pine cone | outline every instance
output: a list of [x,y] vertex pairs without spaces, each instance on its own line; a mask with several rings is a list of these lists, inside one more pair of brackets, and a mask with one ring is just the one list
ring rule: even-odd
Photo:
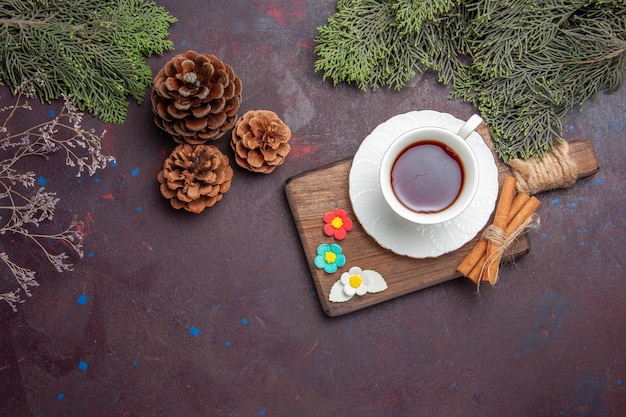
[[285,158],[290,151],[291,130],[274,112],[265,110],[249,111],[239,118],[232,132],[231,147],[235,151],[236,161],[238,165],[254,172],[271,173],[275,168],[283,163]]
[[237,112],[241,103],[242,82],[234,73],[232,67],[211,54],[200,54],[194,51],[188,51],[184,54],[179,54],[169,61],[156,75],[152,89],[152,104],[155,123],[161,128],[171,134],[178,143],[202,144],[219,138],[234,125],[237,118]]
[[164,163],[163,169],[157,176],[161,193],[165,198],[169,199],[172,206],[177,209],[181,208],[194,213],[201,213],[205,208],[214,206],[230,188],[233,172],[228,159],[218,148],[212,145],[197,145],[181,144],[176,147]]

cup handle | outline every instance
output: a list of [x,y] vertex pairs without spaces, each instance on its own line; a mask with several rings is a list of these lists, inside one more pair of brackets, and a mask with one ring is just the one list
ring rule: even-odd
[[465,140],[469,137],[472,132],[484,121],[478,114],[474,114],[469,118],[459,130],[457,134],[459,136]]

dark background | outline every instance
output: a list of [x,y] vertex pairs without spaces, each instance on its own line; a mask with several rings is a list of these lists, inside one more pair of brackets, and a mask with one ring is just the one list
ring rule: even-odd
[[[569,189],[540,193],[541,228],[530,232],[532,248],[529,254],[503,269],[496,287],[483,286],[479,295],[470,281],[459,279],[420,291],[342,317],[328,318],[322,311],[284,192],[285,180],[295,175],[353,155],[365,136],[388,117],[414,110],[431,109],[466,118],[476,111],[469,105],[447,99],[449,89],[437,83],[436,74],[417,75],[404,89],[365,93],[350,86],[333,86],[313,70],[316,29],[334,11],[335,1],[270,0],[196,1],[159,1],[179,21],[169,28],[175,50],[147,60],[154,73],[172,57],[189,49],[214,54],[231,65],[244,84],[241,111],[264,109],[275,111],[293,130],[292,149],[284,165],[269,175],[254,174],[236,167],[231,190],[219,204],[199,215],[174,210],[159,193],[156,175],[175,143],[153,123],[148,90],[141,106],[133,101],[125,125],[105,125],[88,117],[85,124],[106,132],[103,146],[118,162],[90,177],[76,178],[60,158],[37,162],[37,173],[47,178],[46,188],[60,197],[58,222],[75,215],[86,224],[85,257],[74,259],[75,271],[56,274],[33,246],[12,248],[28,266],[37,270],[40,284],[16,313],[0,304],[0,416],[483,416],[626,416],[626,303],[624,202],[626,91],[601,96],[569,115],[564,133],[567,140],[582,139],[593,141],[601,171]],[[233,160],[226,135],[215,144]],[[34,113],[45,119],[49,107],[35,104]],[[11,100],[8,88],[1,88],[3,104]]]

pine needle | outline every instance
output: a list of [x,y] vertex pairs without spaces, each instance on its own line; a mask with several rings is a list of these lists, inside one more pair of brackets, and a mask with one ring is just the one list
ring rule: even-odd
[[126,116],[129,96],[141,103],[146,88],[152,83],[152,71],[144,62],[144,57],[173,49],[173,43],[167,39],[169,26],[177,20],[152,1],[140,0],[60,0],[36,1],[0,0],[0,79],[15,89],[24,79],[34,79],[37,74],[45,74],[45,83],[36,87],[36,95],[44,104],[59,98],[64,94],[73,96],[75,107],[81,110],[88,111],[105,122],[124,123]]
[[452,85],[451,97],[474,104],[491,128],[498,156],[505,162],[513,158],[543,157],[562,137],[562,127],[568,112],[601,92],[612,93],[623,85],[626,56],[626,1],[588,0],[518,0],[514,1],[474,0],[431,0],[427,1],[387,0],[345,0],[338,2],[336,14],[330,16],[326,24],[318,28],[315,69],[336,84],[344,82],[354,83],[362,90],[375,90],[381,87],[400,89],[418,72],[432,70],[437,72],[440,82]]

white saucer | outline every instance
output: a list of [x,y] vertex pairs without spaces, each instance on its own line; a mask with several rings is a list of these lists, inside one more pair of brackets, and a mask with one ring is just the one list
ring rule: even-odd
[[365,231],[377,241],[379,245],[397,254],[415,258],[436,257],[459,248],[473,238],[486,224],[495,207],[498,191],[498,170],[491,151],[477,132],[473,132],[467,140],[477,156],[480,173],[478,191],[467,210],[455,218],[444,223],[435,225],[420,225],[409,222],[393,212],[384,200],[379,184],[379,168],[381,158],[390,142],[408,130],[422,126],[441,126],[457,132],[465,122],[449,114],[426,110],[411,112],[395,116],[375,128],[370,135],[365,138],[354,157],[349,177],[349,193],[354,212]]

